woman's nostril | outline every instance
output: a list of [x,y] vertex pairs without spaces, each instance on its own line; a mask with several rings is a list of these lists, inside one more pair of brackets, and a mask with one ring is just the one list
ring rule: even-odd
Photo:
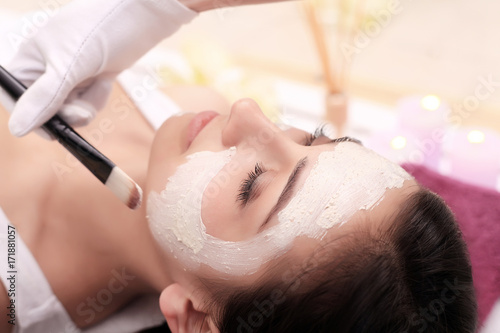
[[[248,138],[256,137],[275,131],[271,122],[263,113],[258,104],[253,99],[247,98],[238,100],[234,103],[231,109],[231,112],[222,133],[223,143],[226,146],[235,146]],[[262,132],[267,132],[263,134]]]

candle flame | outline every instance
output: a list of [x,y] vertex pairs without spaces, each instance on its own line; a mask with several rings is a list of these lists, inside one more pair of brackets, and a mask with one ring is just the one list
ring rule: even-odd
[[407,140],[405,137],[401,136],[395,136],[391,141],[391,147],[396,150],[400,150],[406,147],[407,141]]
[[473,130],[468,133],[467,138],[470,143],[481,143],[485,141],[485,137],[484,133],[478,130]]
[[434,111],[438,109],[441,103],[439,98],[437,96],[433,95],[428,95],[421,99],[421,106],[425,109],[429,111]]

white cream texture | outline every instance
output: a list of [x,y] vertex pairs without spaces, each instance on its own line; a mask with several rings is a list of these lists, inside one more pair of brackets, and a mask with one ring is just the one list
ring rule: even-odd
[[345,224],[358,210],[370,210],[382,200],[387,189],[400,188],[406,180],[412,178],[402,168],[371,151],[354,143],[347,142],[338,144],[334,150],[321,153],[302,187],[283,210],[278,213],[278,223],[249,240],[234,242],[222,240],[207,234],[201,216],[203,194],[211,181],[231,159],[236,152],[235,148],[220,152],[201,152],[190,155],[187,162],[179,167],[174,175],[170,177],[165,189],[159,194],[155,192],[150,193],[147,206],[150,228],[157,241],[161,246],[189,269],[194,270],[203,264],[223,273],[234,275],[241,275],[254,273],[265,263],[289,250],[295,238],[300,235],[321,239],[331,227]]

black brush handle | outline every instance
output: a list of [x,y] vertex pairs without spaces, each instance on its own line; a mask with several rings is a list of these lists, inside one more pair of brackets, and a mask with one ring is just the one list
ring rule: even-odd
[[[108,177],[115,165],[115,164],[84,139],[69,125],[59,116],[55,115],[44,124],[41,127],[60,143],[94,174],[101,182],[105,184]],[[13,99],[17,101],[27,89],[25,86],[0,65],[0,85]]]

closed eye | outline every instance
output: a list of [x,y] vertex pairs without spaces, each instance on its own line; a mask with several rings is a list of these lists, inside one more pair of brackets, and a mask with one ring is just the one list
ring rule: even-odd
[[246,179],[241,182],[239,189],[239,193],[237,199],[241,206],[246,206],[248,203],[253,201],[257,196],[257,192],[255,188],[256,182],[259,176],[266,172],[266,169],[262,167],[261,163],[256,163],[253,171],[249,172]]

